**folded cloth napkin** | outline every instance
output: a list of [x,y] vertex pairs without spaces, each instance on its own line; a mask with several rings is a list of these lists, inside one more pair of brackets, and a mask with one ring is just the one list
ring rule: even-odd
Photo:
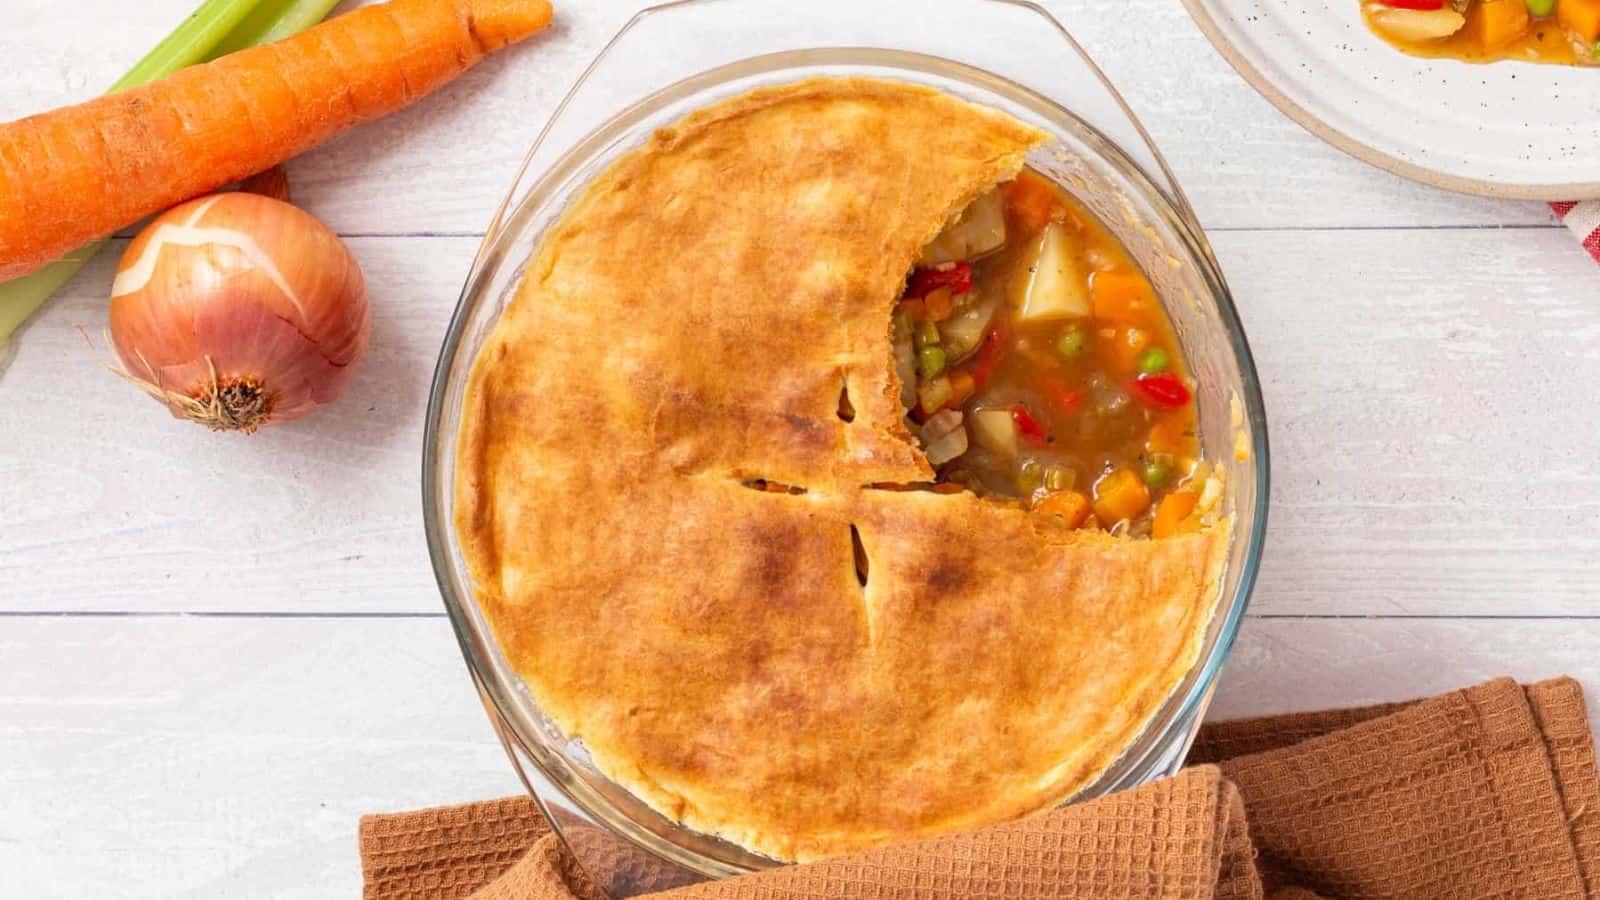
[[1600,263],[1600,199],[1580,202],[1555,202],[1550,205],[1555,214],[1562,220],[1578,239],[1582,245],[1596,261]]
[[[1306,900],[1317,898],[1600,898],[1600,784],[1581,688],[1569,678],[1523,686],[1504,678],[1444,695],[1402,704],[1251,719],[1205,726],[1189,759],[1194,765],[1174,778],[972,833],[933,839],[651,895],[676,900],[820,900],[824,898],[1196,898]],[[516,798],[362,819],[359,839],[368,900],[467,897],[477,900],[594,900],[609,873],[581,871],[529,800]]]

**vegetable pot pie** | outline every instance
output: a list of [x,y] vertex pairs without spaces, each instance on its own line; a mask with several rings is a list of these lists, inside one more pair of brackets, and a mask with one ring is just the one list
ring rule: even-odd
[[[483,607],[507,656],[544,712],[568,737],[582,739],[600,771],[672,819],[779,859],[811,859],[901,839],[995,823],[1064,800],[1098,776],[1140,732],[1197,659],[1217,594],[1229,532],[1215,511],[1218,481],[1197,458],[1185,377],[1157,302],[1126,257],[1095,250],[1096,225],[1035,175],[1017,179],[1026,154],[1047,136],[1007,116],[920,86],[865,79],[817,79],[754,91],[695,112],[606,168],[542,238],[519,287],[473,366],[457,458],[457,527]],[[1043,378],[1106,381],[1073,404],[1049,406]],[[1149,403],[1140,377],[1154,376],[1165,402]]]

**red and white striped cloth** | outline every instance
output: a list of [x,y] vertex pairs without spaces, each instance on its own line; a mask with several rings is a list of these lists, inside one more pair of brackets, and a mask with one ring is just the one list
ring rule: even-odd
[[1600,199],[1578,202],[1556,202],[1549,204],[1556,214],[1578,239],[1586,250],[1596,261],[1600,263]]

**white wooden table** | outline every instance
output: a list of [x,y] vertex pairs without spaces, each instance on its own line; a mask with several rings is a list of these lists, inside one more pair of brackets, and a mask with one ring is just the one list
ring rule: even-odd
[[[26,329],[0,382],[0,897],[351,897],[359,882],[354,830],[359,814],[503,795],[518,790],[470,687],[432,581],[421,528],[418,476],[423,408],[437,348],[480,233],[529,142],[588,59],[636,7],[630,0],[568,2],[551,34],[490,62],[419,107],[352,134],[290,165],[297,200],[346,237],[365,268],[375,305],[372,351],[345,399],[313,418],[246,438],[214,435],[173,419],[106,371],[77,331],[102,329],[115,246]],[[1165,151],[1211,234],[1253,340],[1271,418],[1274,488],[1268,554],[1251,612],[1213,708],[1217,717],[1404,698],[1505,674],[1531,679],[1570,671],[1600,697],[1600,273],[1540,204],[1465,199],[1412,185],[1346,158],[1289,123],[1233,74],[1171,0],[1129,0],[1114,20],[1088,0],[1049,3],[1108,71]],[[196,0],[9,0],[0,6],[0,120],[88,97],[104,88],[183,16]]]

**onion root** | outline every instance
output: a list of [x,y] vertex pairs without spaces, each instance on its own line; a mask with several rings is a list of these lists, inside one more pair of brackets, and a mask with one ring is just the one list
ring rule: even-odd
[[187,391],[180,391],[162,385],[158,374],[140,353],[140,360],[150,374],[150,378],[140,377],[119,366],[107,365],[112,372],[163,403],[175,417],[186,419],[218,432],[233,431],[250,434],[270,418],[273,410],[272,396],[251,378],[220,379],[210,356],[205,357],[210,372],[209,381]]

